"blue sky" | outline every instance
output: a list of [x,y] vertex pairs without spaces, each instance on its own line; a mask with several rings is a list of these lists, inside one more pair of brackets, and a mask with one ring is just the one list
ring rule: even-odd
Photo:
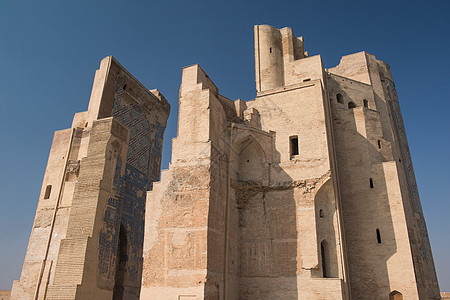
[[291,26],[297,36],[304,35],[306,49],[311,55],[320,54],[326,67],[338,65],[341,56],[364,50],[390,64],[399,97],[424,212],[426,219],[441,291],[450,291],[450,186],[448,180],[450,137],[450,86],[448,72],[450,68],[450,1],[297,1],[114,1],[79,0],[75,1],[45,1],[0,0],[0,104],[0,156],[2,160],[0,171],[1,204],[0,217],[0,289],[11,289],[12,280],[19,278],[54,131],[70,127],[73,114],[87,109],[94,73],[103,57],[112,55],[149,89],[158,88],[173,106],[165,136],[163,159],[163,168],[167,168],[170,160],[171,140],[176,134],[181,67],[199,63],[220,89],[220,93],[229,98],[249,100],[255,97],[253,45],[253,24],[269,24],[279,28]]

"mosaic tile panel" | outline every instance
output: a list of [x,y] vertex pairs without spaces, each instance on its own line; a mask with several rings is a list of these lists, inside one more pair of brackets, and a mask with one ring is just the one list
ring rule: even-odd
[[99,234],[99,261],[98,265],[99,273],[109,279],[114,279],[116,262],[116,253],[117,253],[121,213],[121,201],[118,199],[122,193],[123,182],[123,178],[120,173],[122,166],[120,156],[118,156],[116,164],[115,174],[113,183],[116,191],[116,195],[108,200],[103,221],[103,226]]
[[120,76],[116,81],[112,115],[114,119],[126,127],[129,131],[129,139],[127,156],[124,175],[120,175],[121,165],[120,158],[117,163],[113,185],[116,192],[115,197],[109,199],[104,216],[104,223],[99,242],[99,266],[100,274],[109,279],[114,280],[119,236],[120,225],[122,224],[127,232],[128,241],[126,265],[128,280],[139,286],[142,269],[142,256],[144,232],[146,193],[152,186],[152,182],[159,179],[163,134],[165,129],[160,123],[152,124],[144,109],[135,100],[125,99],[126,95],[124,90],[125,78]]
[[134,101],[130,103],[123,101],[124,93],[124,78],[122,77],[117,82],[115,92],[112,116],[120,123],[129,129],[130,138],[128,147],[127,162],[140,171],[147,174],[149,169],[151,148],[153,144],[153,138],[155,129],[155,125],[151,124],[143,108],[139,104]]

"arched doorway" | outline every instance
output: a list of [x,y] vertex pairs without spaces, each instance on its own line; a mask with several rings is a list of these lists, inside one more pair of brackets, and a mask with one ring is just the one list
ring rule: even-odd
[[128,244],[128,240],[127,233],[125,227],[121,223],[119,234],[119,241],[116,260],[116,264],[115,283],[113,294],[113,300],[124,300],[124,285],[126,269],[126,264],[128,256],[127,250]]
[[321,243],[321,252],[322,268],[322,272],[323,278],[328,278],[330,277],[329,266],[329,260],[328,245],[326,241],[324,239]]

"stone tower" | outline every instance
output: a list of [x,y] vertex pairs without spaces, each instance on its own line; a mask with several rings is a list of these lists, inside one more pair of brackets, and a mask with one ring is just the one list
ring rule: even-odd
[[304,50],[302,38],[296,38],[290,28],[277,29],[267,25],[255,26],[255,61],[257,98],[251,101],[231,100],[219,94],[218,88],[197,64],[183,69],[179,103],[178,135],[173,141],[172,163],[147,197],[144,248],[144,261],[141,299],[195,300],[210,299],[440,299],[437,280],[395,88],[388,65],[365,52],[345,56],[337,67],[325,70],[320,56],[309,56]]
[[75,114],[71,128],[55,132],[32,230],[20,280],[13,283],[12,299],[139,299],[142,269],[142,257],[146,192],[151,188],[154,181],[159,180],[162,142],[170,107],[164,97],[156,90],[149,91],[129,73],[112,57],[105,57],[96,73],[88,111]]

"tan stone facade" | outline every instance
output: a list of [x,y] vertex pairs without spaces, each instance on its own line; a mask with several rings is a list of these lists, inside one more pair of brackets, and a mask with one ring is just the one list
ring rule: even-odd
[[255,26],[256,99],[249,101],[231,100],[219,94],[218,88],[197,64],[183,69],[179,106],[178,135],[173,141],[172,163],[147,197],[144,246],[144,261],[141,299],[195,300],[209,299],[441,299],[424,218],[422,213],[395,87],[387,64],[364,52],[344,56],[337,68],[324,69],[320,55],[309,57],[304,50],[302,38],[296,38],[290,28],[277,29],[267,25]]
[[0,290],[0,300],[10,300],[10,296],[11,292],[10,290]]
[[177,138],[173,139],[172,162],[168,170],[160,171],[162,141],[170,106],[157,90],[148,91],[111,56],[103,59],[95,77],[88,111],[76,114],[71,128],[55,132],[21,277],[13,286],[10,299],[136,299],[155,300],[359,299],[441,299],[394,82],[387,64],[364,52],[344,56],[339,65],[325,70],[320,55],[310,57],[304,50],[303,39],[295,37],[290,28],[277,29],[267,25],[255,26],[255,69],[257,97],[251,101],[231,100],[219,94],[219,90],[199,65],[183,68],[180,92]]
[[32,230],[20,280],[13,283],[11,299],[139,299],[141,281],[145,204],[146,193],[154,181],[159,180],[162,140],[170,108],[169,104],[157,90],[149,91],[130,74],[112,56],[102,60],[100,67],[96,72],[88,111],[75,114],[71,128],[55,132]]

